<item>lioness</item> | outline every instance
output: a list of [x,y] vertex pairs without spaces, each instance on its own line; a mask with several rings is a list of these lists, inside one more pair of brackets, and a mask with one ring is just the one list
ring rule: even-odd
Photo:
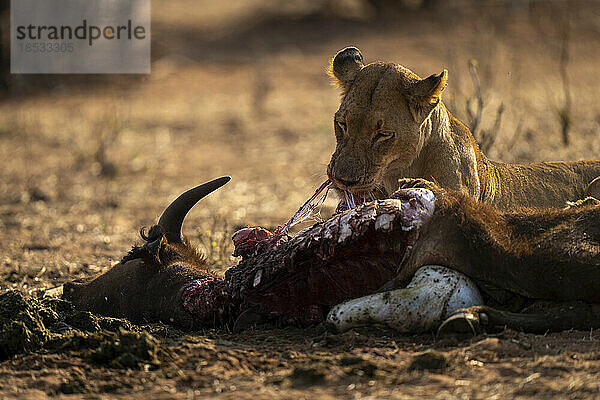
[[475,198],[505,209],[516,206],[541,207],[563,206],[567,202],[590,196],[600,198],[600,178],[592,183],[600,174],[600,161],[556,162],[543,162],[524,164],[509,164],[488,160],[481,151],[468,128],[451,115],[441,100],[441,94],[447,83],[448,71],[422,79],[408,69],[398,64],[377,62],[364,66],[362,53],[355,46],[342,49],[334,58],[330,68],[331,74],[343,91],[343,100],[334,117],[334,126],[337,145],[327,170],[328,175],[338,189],[346,190],[361,199],[370,197],[376,189],[383,189],[388,196],[397,189],[398,179],[407,177],[422,178],[436,182],[442,187],[467,192]]

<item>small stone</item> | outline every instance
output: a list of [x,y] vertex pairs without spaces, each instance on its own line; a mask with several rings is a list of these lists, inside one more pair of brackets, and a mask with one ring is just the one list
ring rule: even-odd
[[57,391],[58,393],[67,394],[81,394],[90,393],[91,389],[85,377],[79,375],[75,375],[70,377],[64,381],[58,386]]
[[448,365],[446,357],[442,354],[438,352],[432,351],[428,351],[424,353],[416,356],[412,360],[408,368],[409,371],[435,371],[444,370]]

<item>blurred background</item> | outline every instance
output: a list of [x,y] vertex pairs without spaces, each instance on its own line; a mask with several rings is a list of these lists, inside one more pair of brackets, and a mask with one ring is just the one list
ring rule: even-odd
[[[229,236],[239,226],[258,225],[273,228],[287,219],[325,178],[325,168],[334,149],[332,117],[339,104],[339,95],[325,72],[331,57],[345,45],[359,46],[367,63],[378,60],[398,62],[424,77],[448,68],[450,81],[442,99],[451,111],[470,127],[489,158],[508,161],[600,159],[600,79],[600,1],[458,0],[247,0],[242,2],[207,0],[154,1],[152,5],[152,75],[13,75],[9,73],[8,1],[1,1],[0,116],[0,290],[20,285],[25,288],[52,287],[72,278],[101,272],[117,262],[139,238],[138,228],[151,225],[169,201],[185,189],[221,175],[230,174],[233,182],[203,201],[188,217],[184,229],[220,268],[233,264]],[[331,198],[321,212],[327,218],[336,202]]]

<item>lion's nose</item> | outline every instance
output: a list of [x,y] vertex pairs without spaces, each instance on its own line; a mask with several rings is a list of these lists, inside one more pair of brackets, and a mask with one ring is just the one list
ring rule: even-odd
[[350,187],[355,185],[359,183],[361,181],[359,180],[349,180],[340,178],[336,178],[338,182],[345,186],[346,187]]

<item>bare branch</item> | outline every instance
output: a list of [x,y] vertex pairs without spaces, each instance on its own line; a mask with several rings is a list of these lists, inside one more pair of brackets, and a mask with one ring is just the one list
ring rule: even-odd
[[567,9],[567,15],[563,25],[561,45],[561,50],[559,66],[559,71],[562,83],[564,98],[564,104],[558,111],[558,117],[561,124],[562,137],[564,146],[568,146],[570,141],[569,134],[572,120],[571,115],[571,106],[570,83],[568,77],[568,73],[567,69],[570,57],[569,52],[570,34],[569,30],[570,20]]
[[477,130],[480,124],[481,120],[484,103],[479,79],[477,71],[477,61],[473,59],[469,61],[469,70],[474,87],[476,92],[477,106],[476,112],[471,111],[471,99],[467,99],[467,112],[469,115],[470,124],[470,128],[473,134],[477,136]]
[[469,71],[475,90],[475,94],[476,106],[473,106],[474,102],[472,98],[466,99],[466,110],[469,122],[469,126],[472,133],[479,145],[482,151],[486,154],[492,148],[498,135],[504,110],[503,103],[498,107],[494,123],[491,129],[482,131],[481,126],[483,111],[485,105],[480,82],[477,70],[477,64],[476,60],[469,60]]
[[501,103],[497,110],[496,116],[493,127],[489,130],[481,130],[481,141],[480,145],[483,152],[486,153],[492,148],[495,142],[498,135],[504,110],[503,102]]
[[516,144],[517,144],[519,140],[523,130],[523,120],[524,120],[523,116],[522,116],[519,121],[511,139],[508,142],[508,144],[503,152],[505,154],[507,154],[511,152]]

